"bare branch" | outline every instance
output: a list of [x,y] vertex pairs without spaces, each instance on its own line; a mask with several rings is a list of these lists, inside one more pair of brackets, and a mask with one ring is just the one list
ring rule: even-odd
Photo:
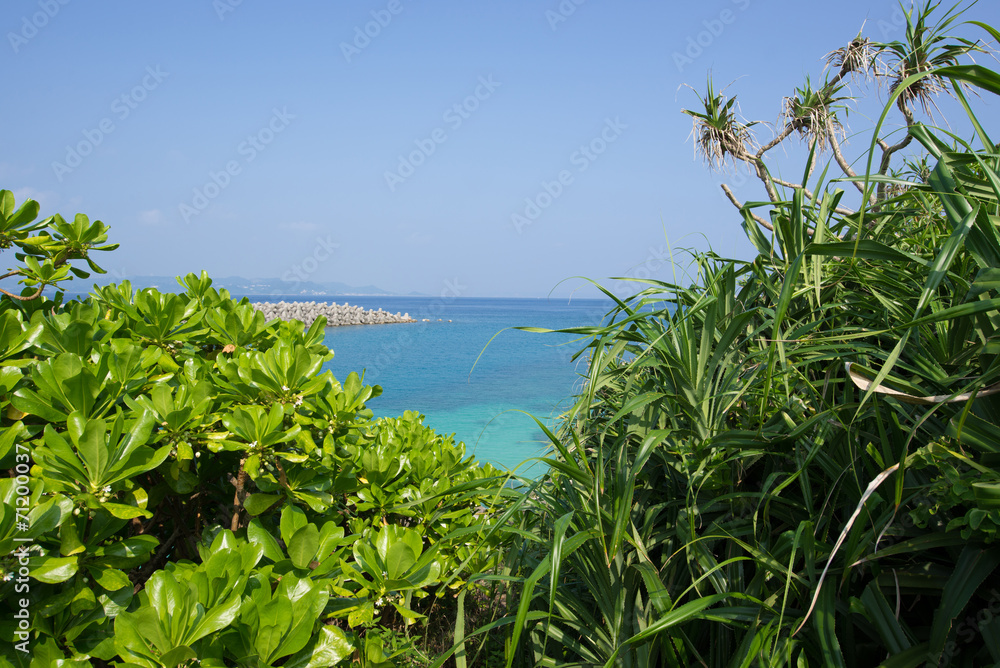
[[28,296],[24,296],[16,295],[4,289],[0,288],[0,293],[18,301],[30,301],[36,299],[41,293],[43,289],[44,285],[39,285],[38,289],[32,294]]
[[764,185],[770,201],[775,202],[779,201],[778,196],[773,184],[773,178],[769,173],[762,159],[758,158],[753,163],[757,175]]
[[166,563],[168,555],[179,537],[181,532],[181,525],[177,523],[172,533],[159,547],[155,556],[143,566],[136,569],[130,573],[130,577],[134,585],[133,593],[137,593],[143,589],[145,583],[152,574],[155,571]]
[[[843,155],[839,144],[833,131],[832,122],[828,117],[827,124],[832,150],[836,161],[844,173],[849,177],[855,178],[857,175],[850,166]],[[865,190],[863,185],[855,181],[851,181],[863,195]]]
[[245,485],[247,477],[247,473],[245,469],[246,455],[241,459],[237,476],[233,480],[235,491],[233,505],[233,513],[231,521],[231,530],[235,532],[239,530],[240,526],[240,512],[243,507],[243,502],[246,496]]
[[[729,199],[738,209],[742,210],[744,205],[740,203],[731,190],[726,184],[721,184],[721,187]],[[774,226],[761,217],[751,212],[750,214],[754,220],[770,231],[774,231]],[[815,233],[815,227],[808,227],[809,231]],[[839,239],[843,238],[831,232],[831,235]]]
[[[721,188],[736,208],[742,210],[744,205],[739,202],[729,187],[725,184],[721,184]],[[751,213],[753,219],[770,231],[774,231],[773,226],[758,215]]]
[[[899,142],[890,146],[885,146],[884,142],[880,142],[883,152],[878,173],[884,175],[887,173],[890,164],[891,156],[896,152],[906,147],[913,140],[913,135],[909,133],[909,129],[913,126],[915,122],[913,112],[907,106],[901,105],[899,107],[904,115],[906,121],[907,131],[906,136]],[[878,199],[883,199],[885,194],[886,184],[881,182],[878,187]]]
[[760,159],[767,152],[779,144],[797,129],[795,123],[788,123],[778,135],[772,140],[760,148],[757,152],[755,158]]
[[[883,147],[883,154],[880,166],[879,173],[884,175],[888,168],[890,159],[892,154],[906,147],[912,140],[912,136],[908,131],[906,137],[895,145]],[[915,124],[914,117],[912,111],[907,108],[902,109],[906,122],[907,130]]]

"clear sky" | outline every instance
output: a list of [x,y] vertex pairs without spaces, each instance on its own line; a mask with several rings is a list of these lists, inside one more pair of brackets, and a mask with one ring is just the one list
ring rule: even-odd
[[[213,276],[282,277],[378,286],[391,291],[493,296],[567,295],[582,284],[568,277],[646,276],[672,279],[668,248],[712,248],[723,256],[748,257],[751,252],[734,210],[717,186],[724,179],[693,158],[689,118],[680,111],[698,102],[684,82],[701,91],[710,69],[717,85],[738,93],[746,117],[774,123],[783,98],[808,75],[820,79],[824,54],[850,41],[867,18],[866,33],[878,41],[903,37],[896,1],[850,0],[834,4],[776,0],[641,1],[637,0],[380,0],[352,1],[182,0],[160,1],[4,0],[0,8],[0,70],[5,91],[0,97],[0,187],[40,200],[43,215],[85,213],[108,224],[120,250],[96,258],[113,276],[174,275],[205,269]],[[983,0],[966,17],[1000,25],[1000,2]],[[734,187],[740,198],[763,198],[759,183]],[[988,118],[997,118],[997,101],[984,99]],[[866,128],[868,119],[851,115],[851,127]],[[788,168],[802,174],[793,149]]]

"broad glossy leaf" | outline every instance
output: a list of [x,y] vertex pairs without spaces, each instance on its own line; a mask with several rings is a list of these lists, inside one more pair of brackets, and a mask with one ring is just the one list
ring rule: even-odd
[[64,582],[74,576],[79,568],[79,560],[75,555],[68,557],[33,557],[30,561],[31,576],[42,582],[53,584]]
[[401,540],[393,543],[389,546],[384,559],[388,578],[394,580],[402,579],[416,563],[417,557],[410,546]]
[[288,544],[288,554],[294,566],[301,569],[308,568],[316,555],[319,544],[319,530],[315,525],[310,523],[298,529],[292,537]]
[[106,510],[118,519],[133,519],[139,517],[149,518],[153,516],[153,512],[134,506],[124,504],[109,502],[102,502],[101,507]]
[[251,516],[259,515],[267,510],[283,498],[281,495],[256,493],[248,495],[244,501],[244,507]]
[[247,537],[250,542],[261,547],[263,551],[263,555],[275,563],[282,561],[285,557],[281,550],[279,543],[269,531],[265,529],[260,520],[256,518],[250,521],[247,530]]
[[92,567],[88,567],[87,571],[93,576],[97,584],[110,591],[116,591],[132,584],[127,575],[122,571],[114,568]]
[[[108,444],[105,437],[107,430],[105,421],[99,419],[87,420],[85,427],[76,444],[78,451],[85,466],[90,474],[90,480],[97,481],[102,480],[108,466],[109,460]],[[80,412],[74,412],[73,416],[81,416]]]
[[48,422],[57,423],[65,421],[67,417],[67,413],[51,405],[52,401],[29,388],[22,387],[16,391],[10,399],[12,405],[18,410],[24,413],[35,415]]
[[71,556],[79,554],[86,551],[86,547],[80,539],[75,521],[71,520],[62,524],[60,528],[60,554],[64,556]]
[[287,505],[282,510],[280,520],[280,530],[281,538],[287,546],[297,531],[308,523],[305,512],[295,506]]
[[190,647],[186,645],[182,645],[172,649],[164,654],[159,658],[159,662],[163,665],[171,668],[175,668],[178,666],[187,665],[187,663],[198,658],[197,653]]
[[349,613],[348,618],[348,624],[353,628],[370,624],[374,618],[374,607],[371,601],[367,601],[360,606]]
[[241,586],[233,591],[229,599],[214,606],[206,612],[197,625],[188,635],[188,642],[193,643],[200,639],[220,631],[230,625],[239,614],[243,587]]
[[348,639],[343,630],[336,626],[328,625],[321,627],[313,643],[296,654],[285,664],[286,668],[324,668],[338,664],[354,652],[355,647]]
[[120,558],[132,558],[144,556],[152,552],[159,544],[159,540],[153,536],[147,535],[142,535],[129,538],[122,541],[108,545],[103,548],[105,555]]

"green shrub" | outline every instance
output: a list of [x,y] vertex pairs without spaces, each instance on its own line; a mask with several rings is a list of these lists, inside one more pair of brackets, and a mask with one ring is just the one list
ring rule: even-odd
[[[739,206],[743,225],[759,254],[746,263],[696,253],[697,283],[691,287],[648,280],[611,312],[604,327],[568,330],[589,337],[589,384],[553,441],[550,473],[532,487],[519,528],[524,547],[509,562],[523,586],[507,660],[532,665],[680,666],[851,666],[996,665],[1000,660],[1000,547],[996,543],[1000,514],[1000,281],[1000,156],[970,107],[965,86],[975,86],[986,96],[1000,95],[1000,74],[979,65],[958,65],[957,57],[982,45],[945,35],[957,16],[953,10],[932,26],[930,3],[908,15],[907,44],[870,44],[859,35],[840,55],[825,86],[796,91],[776,143],[754,150],[748,127],[734,116],[735,102],[709,89],[704,111],[693,112],[697,139],[713,163],[729,159],[756,170],[770,201]],[[871,64],[874,54],[896,63],[886,115],[896,103],[906,122],[905,142],[924,151],[895,173],[888,170],[896,148],[874,130],[868,172],[839,180],[860,191],[861,211],[846,210],[842,192],[813,161],[825,146],[836,153],[835,115],[845,77]],[[979,148],[915,121],[913,105],[943,86],[966,104]],[[771,177],[764,154],[794,132],[803,135],[812,150],[801,185]],[[997,40],[1000,33],[985,24],[973,24]]]
[[[12,474],[0,481],[4,503],[0,517],[0,635],[4,665],[118,665],[127,666],[231,665],[320,667],[360,660],[370,666],[391,665],[394,651],[426,653],[428,615],[459,616],[465,591],[482,589],[472,575],[496,568],[499,540],[490,508],[507,493],[497,471],[464,455],[464,446],[427,428],[417,412],[377,421],[365,404],[382,393],[352,373],[342,383],[320,368],[333,354],[322,344],[325,323],[267,321],[250,303],[214,289],[205,273],[180,279],[182,294],[133,289],[128,282],[101,288],[80,302],[45,298],[35,286],[56,285],[66,277],[66,258],[87,257],[79,238],[103,244],[104,225],[66,227],[58,217],[27,225],[39,208],[30,200],[15,212],[9,191],[0,193],[7,237],[24,250],[25,299],[9,296],[0,301],[0,465]],[[382,638],[407,638],[389,648]],[[450,646],[452,635],[432,642]]]

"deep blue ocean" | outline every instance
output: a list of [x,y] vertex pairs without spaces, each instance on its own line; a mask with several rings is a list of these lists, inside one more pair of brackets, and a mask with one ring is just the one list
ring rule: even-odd
[[[310,297],[305,301],[331,301],[403,313],[425,323],[338,327],[328,328],[325,343],[336,355],[326,366],[341,381],[352,371],[364,372],[365,383],[381,385],[384,393],[367,404],[377,416],[398,416],[410,409],[426,415],[425,423],[444,435],[454,433],[478,459],[511,469],[544,452],[547,440],[525,411],[552,425],[559,413],[570,406],[573,394],[580,389],[587,356],[571,362],[571,356],[586,343],[574,335],[525,332],[509,328],[527,326],[555,329],[599,324],[612,302],[600,300],[398,297]],[[517,473],[537,476],[541,466],[522,467]]]

